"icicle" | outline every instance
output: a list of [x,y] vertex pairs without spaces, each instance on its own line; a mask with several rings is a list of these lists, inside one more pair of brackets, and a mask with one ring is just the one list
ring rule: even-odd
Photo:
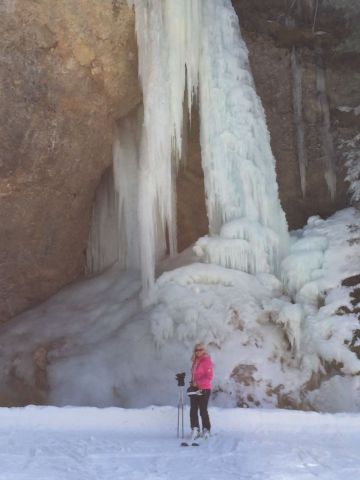
[[118,122],[113,149],[113,168],[106,172],[98,188],[94,204],[91,227],[87,251],[87,265],[86,269],[88,273],[99,273],[117,261],[124,268],[140,268],[139,257],[140,253],[139,242],[139,230],[137,210],[138,206],[138,183],[139,175],[138,160],[139,128],[141,124],[142,116],[141,108],[133,114]]
[[220,237],[202,237],[196,244],[194,248],[196,254],[200,257],[207,263],[213,263],[227,268],[231,268],[251,273],[269,273],[269,265],[267,259],[266,250],[243,239],[224,239]]
[[333,139],[331,132],[330,112],[326,88],[326,79],[324,63],[323,61],[321,48],[317,46],[316,53],[316,78],[317,94],[322,117],[321,133],[324,158],[325,179],[332,199],[334,199],[336,191],[336,173],[335,169],[336,161],[336,157]]
[[300,175],[302,195],[305,197],[306,193],[306,170],[308,162],[305,145],[305,133],[302,108],[302,87],[301,68],[299,52],[297,48],[293,47],[291,55],[291,62],[293,82],[293,99],[294,121],[297,145],[297,152]]
[[[339,148],[345,160],[345,165],[347,169],[347,174],[345,179],[349,184],[348,191],[351,196],[351,204],[359,208],[360,202],[360,134],[358,134],[351,139],[347,140],[341,140],[339,143]],[[354,109],[355,115],[359,115],[355,112],[358,110],[360,115],[360,106]]]
[[140,130],[142,118],[142,111],[140,109],[132,115],[119,122],[117,130],[117,137],[114,142],[113,153],[114,180],[117,205],[117,215],[118,235],[119,241],[117,254],[119,262],[127,268],[140,268],[139,230],[138,217],[137,213],[138,203],[139,165],[139,152]]
[[86,273],[90,274],[99,273],[117,261],[119,240],[117,225],[117,209],[113,179],[113,171],[110,167],[105,173],[102,178],[96,193],[93,209],[91,225],[86,256]]
[[155,261],[157,246],[157,237],[168,235],[168,247],[171,255],[176,253],[176,225],[175,208],[176,196],[174,179],[177,167],[172,159],[181,159],[182,130],[183,126],[183,108],[185,85],[188,89],[188,106],[191,111],[191,103],[198,86],[198,71],[201,16],[200,11],[201,0],[167,0],[159,1],[129,0],[129,4],[135,6],[136,18],[136,28],[139,51],[139,74],[143,91],[144,119],[140,157],[139,198],[139,213],[141,248],[142,277],[145,291],[151,290],[154,282]]
[[253,222],[247,219],[240,219],[224,224],[220,232],[220,236],[204,237],[198,240],[194,248],[197,255],[202,258],[205,262],[218,264],[222,266],[236,269],[255,274],[259,273],[270,272],[271,268],[269,259],[277,256],[279,248],[279,239],[274,231],[261,225],[257,222]]

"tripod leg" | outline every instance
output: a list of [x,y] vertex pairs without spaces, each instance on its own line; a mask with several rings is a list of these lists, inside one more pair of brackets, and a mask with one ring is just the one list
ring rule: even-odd
[[178,404],[178,408],[177,425],[177,436],[179,439],[180,433],[180,403]]
[[181,406],[181,422],[182,434],[182,438],[184,438],[184,401],[183,388],[181,388],[180,400]]
[[182,422],[181,420],[182,426],[182,438],[184,438],[184,409],[183,402],[181,406],[181,410]]

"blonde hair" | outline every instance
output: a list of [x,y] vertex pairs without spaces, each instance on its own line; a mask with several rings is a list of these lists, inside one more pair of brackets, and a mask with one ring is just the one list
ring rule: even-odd
[[203,342],[195,344],[192,355],[191,359],[193,363],[196,357],[196,349],[201,348],[203,349],[205,354],[207,354],[207,352],[204,344]]

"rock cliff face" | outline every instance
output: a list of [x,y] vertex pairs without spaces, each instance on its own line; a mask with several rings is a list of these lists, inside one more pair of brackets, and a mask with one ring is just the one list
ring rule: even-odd
[[116,119],[126,114],[141,100],[137,79],[137,55],[133,15],[124,0],[62,0],[54,2],[46,0],[29,1],[1,0],[0,5],[0,36],[1,40],[0,75],[0,139],[1,147],[0,170],[0,320],[3,321],[49,296],[82,273],[93,198],[102,173],[112,162],[113,125]]
[[[0,60],[0,140],[2,148],[0,162],[0,320],[4,321],[44,299],[83,273],[93,199],[102,175],[111,162],[113,128],[117,119],[127,115],[141,100],[137,77],[137,54],[133,15],[124,0],[60,0],[54,3],[47,0],[0,0],[0,29],[2,53]],[[360,104],[359,79],[360,40],[355,34],[360,11],[351,0],[329,0],[316,10],[317,2],[310,0],[285,1],[281,0],[233,0],[248,48],[255,82],[266,112],[277,168],[280,196],[291,228],[301,227],[310,215],[319,214],[325,216],[346,205],[347,200],[342,142],[352,139],[360,122],[353,109]],[[195,121],[189,135],[187,168],[180,171],[178,185],[179,247],[185,248],[206,232],[207,224],[197,125]],[[301,73],[301,122],[304,132],[304,151],[307,159],[306,176],[306,194],[302,194],[298,160],[299,151],[294,106],[294,50]],[[337,180],[335,197],[331,197],[324,173],[329,157],[333,157]]]
[[[303,226],[309,216],[317,214],[325,217],[348,204],[345,162],[340,146],[344,139],[353,138],[357,130],[355,115],[346,114],[340,109],[344,106],[354,108],[360,104],[359,69],[360,40],[357,26],[360,18],[360,6],[351,0],[332,0],[325,2],[310,0],[283,1],[279,0],[232,0],[238,14],[243,35],[247,44],[255,82],[266,112],[273,150],[277,163],[277,170],[280,198],[291,229]],[[306,191],[304,195],[301,188],[298,139],[299,127],[303,130],[303,155],[305,164]],[[294,94],[295,75],[294,61],[301,85],[298,92],[301,118],[296,118]],[[336,177],[336,188],[333,197],[328,186],[331,181],[325,173],[331,160]]]

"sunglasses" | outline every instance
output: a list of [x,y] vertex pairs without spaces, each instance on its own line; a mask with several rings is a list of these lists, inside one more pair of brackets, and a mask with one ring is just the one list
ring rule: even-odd
[[198,348],[200,349],[195,349],[195,352],[205,351],[204,350],[203,348]]

